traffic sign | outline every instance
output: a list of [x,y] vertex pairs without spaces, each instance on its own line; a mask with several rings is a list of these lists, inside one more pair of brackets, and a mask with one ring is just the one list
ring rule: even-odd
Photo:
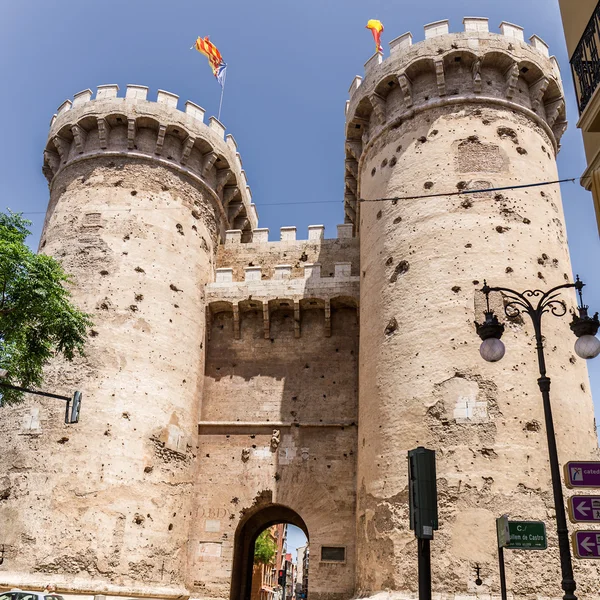
[[600,533],[597,531],[577,531],[572,534],[572,541],[574,552],[577,558],[600,559]]
[[[547,541],[545,523],[538,521],[508,521],[505,516],[497,520],[498,539],[499,547],[510,549],[543,550],[547,548]],[[506,531],[506,523],[508,526],[508,531]]]
[[571,521],[575,523],[580,522],[587,522],[591,523],[600,522],[600,496],[574,496],[568,499],[569,514]]
[[600,462],[584,461],[575,462],[570,460],[565,466],[565,482],[567,487],[574,488],[600,488]]

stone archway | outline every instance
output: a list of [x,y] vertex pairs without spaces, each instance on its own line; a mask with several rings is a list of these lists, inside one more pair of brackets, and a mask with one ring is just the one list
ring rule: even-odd
[[230,600],[250,600],[252,580],[252,569],[254,556],[253,551],[256,538],[266,528],[279,523],[288,523],[299,527],[309,540],[308,529],[303,519],[293,510],[283,505],[275,504],[268,504],[246,515],[239,524],[235,534],[233,563],[231,585]]

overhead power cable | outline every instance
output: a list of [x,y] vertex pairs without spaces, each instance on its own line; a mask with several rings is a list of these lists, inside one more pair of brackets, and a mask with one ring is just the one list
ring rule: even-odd
[[506,186],[490,188],[477,188],[465,189],[457,191],[441,193],[416,195],[410,196],[400,196],[385,198],[365,199],[362,198],[358,201],[362,203],[369,202],[382,202],[391,201],[395,202],[403,200],[413,200],[426,198],[430,198],[454,196],[470,194],[496,192],[545,186],[569,182],[582,181],[584,177],[570,178],[551,181],[517,185]]

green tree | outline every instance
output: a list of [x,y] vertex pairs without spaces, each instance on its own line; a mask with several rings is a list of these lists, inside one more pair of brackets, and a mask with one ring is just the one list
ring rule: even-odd
[[255,543],[254,556],[254,564],[270,564],[272,561],[276,553],[276,545],[270,534],[270,531],[267,529],[259,534]]
[[[43,382],[43,368],[55,355],[61,355],[71,361],[77,352],[82,355],[91,322],[89,315],[79,310],[71,304],[69,291],[63,286],[71,281],[58,262],[49,256],[34,253],[25,243],[31,223],[20,215],[10,212],[0,215],[0,367],[8,372],[4,382],[23,387],[39,387]],[[5,388],[1,390],[1,403],[12,404],[22,400],[23,393]]]

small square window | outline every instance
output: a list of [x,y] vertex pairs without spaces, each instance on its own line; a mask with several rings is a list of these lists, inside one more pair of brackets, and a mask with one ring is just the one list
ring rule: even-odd
[[345,562],[345,547],[341,546],[336,547],[332,546],[321,546],[321,561],[334,562]]

